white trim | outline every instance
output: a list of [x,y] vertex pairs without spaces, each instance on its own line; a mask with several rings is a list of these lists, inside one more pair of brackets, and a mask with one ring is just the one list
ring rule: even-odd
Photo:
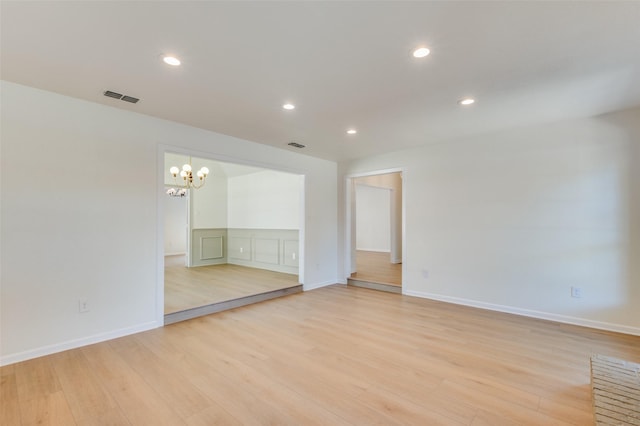
[[403,168],[401,167],[397,167],[395,168],[385,169],[365,172],[361,172],[348,174],[343,177],[350,179],[351,178],[352,178],[372,176],[394,173],[399,172],[403,173]]
[[303,284],[303,291],[308,291],[324,287],[331,285],[337,284],[339,283],[335,280],[331,280],[322,282],[318,283],[308,284]]
[[605,322],[539,311],[494,304],[461,298],[409,290],[403,291],[404,295],[417,297],[450,303],[506,313],[563,323],[575,325],[608,331],[640,336],[640,328]]
[[112,331],[105,332],[90,336],[28,350],[3,356],[0,360],[0,366],[4,366],[23,361],[60,352],[102,342],[149,330],[163,326],[163,322],[151,321],[131,327],[128,327]]
[[174,252],[176,253],[171,252],[170,253],[166,253],[165,252],[164,257],[171,256],[186,256],[186,253],[184,252]]
[[[157,214],[156,233],[156,274],[157,280],[156,284],[155,305],[155,323],[164,326],[164,271],[165,267],[164,238],[164,214],[163,191],[165,187],[164,177],[165,157],[166,150],[163,146],[159,145],[157,151],[157,181],[158,189],[156,192],[156,210]],[[187,244],[186,248],[188,252],[190,242],[187,237]],[[187,262],[188,260],[188,253],[187,254]]]
[[386,249],[365,248],[356,248],[357,251],[365,251],[381,253],[385,253],[389,254],[391,253],[390,250]]

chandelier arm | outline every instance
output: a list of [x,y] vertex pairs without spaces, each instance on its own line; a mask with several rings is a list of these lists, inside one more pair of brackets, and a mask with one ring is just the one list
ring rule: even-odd
[[192,187],[195,189],[198,189],[204,186],[206,181],[205,179],[202,179],[200,184],[192,183]]

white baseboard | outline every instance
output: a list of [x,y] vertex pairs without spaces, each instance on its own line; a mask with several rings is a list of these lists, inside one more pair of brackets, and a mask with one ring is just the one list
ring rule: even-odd
[[0,357],[0,366],[4,366],[27,360],[89,345],[133,334],[164,326],[154,321],[145,323],[107,332],[101,333],[83,338],[70,340],[65,342],[45,346],[25,351],[7,355]]
[[172,253],[164,253],[165,258],[166,257],[171,256],[186,255],[186,252],[174,252],[176,253],[170,252]]
[[338,280],[330,280],[332,281],[319,282],[321,283],[305,284],[303,286],[303,291],[307,291],[312,290],[331,285],[338,284]]
[[386,253],[390,253],[390,250],[386,249],[368,248],[357,248],[356,251],[366,251],[371,252]]
[[403,294],[405,295],[423,298],[472,307],[501,312],[529,317],[563,323],[581,326],[608,331],[640,336],[640,328],[623,325],[604,322],[569,316],[538,311],[488,303],[467,299],[403,289]]

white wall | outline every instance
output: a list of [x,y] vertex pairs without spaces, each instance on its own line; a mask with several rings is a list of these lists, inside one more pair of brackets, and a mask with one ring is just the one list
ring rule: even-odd
[[[160,196],[163,183],[159,152],[167,146],[231,162],[246,162],[305,175],[305,244],[301,254],[305,290],[336,282],[337,169],[334,163],[163,120],[2,81],[1,150],[1,241],[3,249],[0,254],[0,362],[5,364],[162,325],[162,288],[163,222]],[[88,298],[90,312],[78,314],[78,297]]]
[[402,217],[402,172],[393,172],[356,177],[352,180],[357,184],[362,184],[382,188],[387,188],[391,190],[391,231],[390,249],[393,263],[402,263],[402,232],[403,228]]
[[269,170],[228,178],[228,228],[267,229],[299,229],[300,207],[300,190],[302,182],[301,176]]
[[215,161],[198,158],[192,158],[192,165],[194,170],[198,170],[204,166],[210,168],[210,174],[207,178],[204,186],[196,190],[191,190],[191,225],[192,229],[222,228],[227,228],[227,178],[220,172],[219,167]]
[[170,197],[162,192],[161,197],[163,201],[164,223],[164,255],[186,254],[187,250],[187,221],[188,207],[187,209],[188,198],[184,197]]
[[391,221],[391,197],[389,189],[357,184],[355,188],[356,204],[356,249],[359,250],[383,252],[390,252],[391,240],[390,235],[391,231],[390,227]]
[[[393,168],[403,168],[406,213],[404,293],[408,294],[640,334],[640,181],[640,108],[606,116],[518,129],[457,140],[355,161],[340,166],[341,176]],[[344,242],[344,197],[341,193],[340,236]],[[582,299],[570,298],[570,286],[582,287]],[[341,246],[341,269],[345,254]]]

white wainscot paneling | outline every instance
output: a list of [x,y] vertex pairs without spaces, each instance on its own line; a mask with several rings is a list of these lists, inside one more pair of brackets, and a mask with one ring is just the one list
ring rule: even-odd
[[223,236],[216,236],[214,237],[201,237],[200,242],[201,247],[200,254],[200,260],[206,260],[219,259],[224,256],[223,243]]
[[227,263],[226,249],[227,229],[193,229],[191,234],[192,238],[191,246],[192,250],[190,258],[191,262],[190,266],[201,266]]
[[228,255],[230,259],[234,259],[250,261],[251,259],[251,238],[243,237],[229,236],[229,242]]
[[299,266],[298,262],[299,244],[298,240],[283,240],[283,248],[284,246],[283,255],[283,264],[288,266],[297,267]]
[[280,256],[279,255],[279,240],[277,239],[256,238],[254,240],[255,250],[254,248],[255,257],[255,261],[269,264],[278,265]]
[[228,228],[228,263],[264,269],[293,274],[298,274],[299,260],[299,230]]

